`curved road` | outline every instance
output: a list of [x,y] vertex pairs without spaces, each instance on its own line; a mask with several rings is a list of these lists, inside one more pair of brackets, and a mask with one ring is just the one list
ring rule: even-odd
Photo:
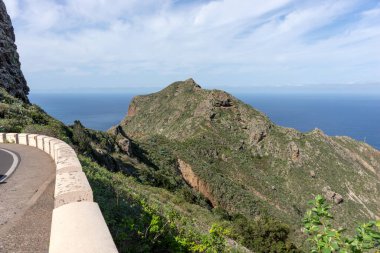
[[0,183],[6,180],[14,171],[17,167],[19,163],[19,158],[17,154],[9,150],[0,148]]
[[51,219],[54,203],[55,164],[48,154],[36,148],[22,145],[10,144],[0,144],[0,175],[8,175],[7,179],[1,176],[3,181],[0,184],[0,252],[48,252],[50,233]]

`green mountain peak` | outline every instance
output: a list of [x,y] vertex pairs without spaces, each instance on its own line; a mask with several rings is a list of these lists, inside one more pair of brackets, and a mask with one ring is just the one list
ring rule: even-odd
[[271,122],[267,116],[224,91],[203,89],[191,79],[173,83],[159,92],[147,95],[135,97],[131,103],[127,117],[120,123],[120,128],[139,146],[143,146],[146,153],[155,152],[154,148],[161,147],[165,149],[165,155],[171,159],[185,182],[208,198],[212,205],[225,209],[230,213],[239,213],[253,217],[265,213],[291,223],[300,221],[306,208],[307,200],[318,194],[322,193],[337,205],[335,209],[336,220],[342,224],[352,225],[358,221],[376,218],[380,210],[380,152],[366,144],[347,137],[329,137],[318,128],[306,134],[290,128],[280,127]]

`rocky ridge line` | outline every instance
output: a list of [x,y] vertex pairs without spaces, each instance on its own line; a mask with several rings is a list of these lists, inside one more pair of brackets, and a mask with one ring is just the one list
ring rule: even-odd
[[19,59],[19,55],[17,52],[17,47],[15,43],[15,36],[14,31],[11,20],[8,14],[3,0],[0,0],[0,87],[2,87],[10,94],[24,101],[25,102],[29,103],[29,100],[27,96],[29,92],[29,88],[23,74],[21,70],[21,65]]

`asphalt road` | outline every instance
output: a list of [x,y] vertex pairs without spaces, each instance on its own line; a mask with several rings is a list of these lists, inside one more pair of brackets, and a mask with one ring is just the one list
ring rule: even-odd
[[17,167],[19,163],[19,159],[17,154],[9,150],[4,149],[0,149],[0,182],[4,181],[4,180],[12,174]]
[[4,180],[0,185],[0,252],[8,252],[33,253],[48,252],[52,211],[54,207],[55,164],[48,154],[36,148],[23,145],[9,144],[0,144],[0,161],[1,173],[7,170],[6,174],[10,173],[8,169],[12,162],[14,165],[14,160],[18,160],[16,168],[11,175]]

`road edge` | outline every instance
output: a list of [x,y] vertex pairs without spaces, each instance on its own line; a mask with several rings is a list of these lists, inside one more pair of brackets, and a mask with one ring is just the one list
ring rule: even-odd
[[7,171],[4,176],[0,178],[0,183],[2,183],[8,178],[12,175],[17,168],[20,163],[20,157],[15,153],[9,150],[4,148],[0,148],[0,150],[4,151],[11,155],[13,158],[13,162],[11,166]]

